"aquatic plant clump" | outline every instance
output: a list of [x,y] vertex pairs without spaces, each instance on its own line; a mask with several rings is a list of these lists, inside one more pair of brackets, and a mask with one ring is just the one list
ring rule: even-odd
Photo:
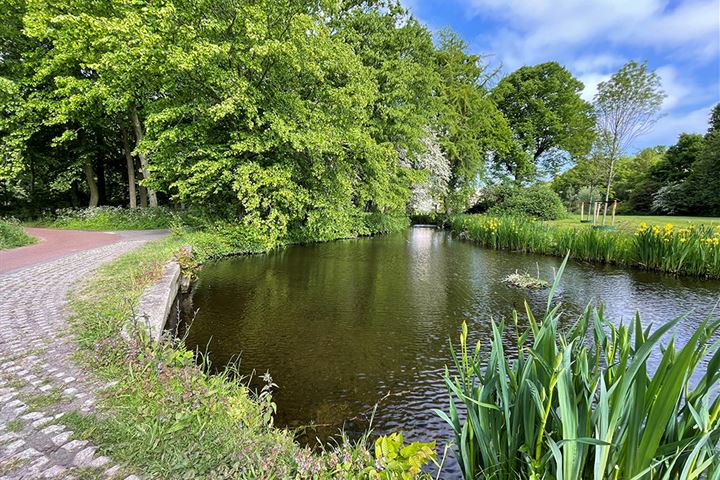
[[537,277],[532,276],[528,273],[520,273],[516,271],[504,278],[504,283],[510,286],[523,289],[543,289],[548,287],[548,282]]
[[[445,379],[450,396],[448,412],[436,411],[452,428],[455,434],[456,456],[465,478],[519,479],[667,479],[720,478],[720,399],[716,394],[720,378],[720,342],[711,340],[720,327],[720,321],[707,318],[683,346],[676,345],[674,337],[664,346],[660,341],[682,318],[678,318],[655,329],[643,328],[638,315],[631,324],[613,325],[605,317],[602,307],[595,309],[588,307],[570,329],[561,329],[562,306],[551,304],[564,264],[550,292],[546,311],[540,320],[525,305],[529,328],[521,332],[518,328],[518,312],[513,314],[518,356],[514,361],[505,351],[505,324],[494,324],[490,353],[483,356],[480,344],[469,346],[467,325],[463,325],[459,351],[452,349],[455,371],[446,370]],[[663,352],[657,364],[649,365],[648,360],[653,351]],[[692,375],[701,367],[706,371],[698,378]]]
[[708,276],[717,276],[720,272],[720,226],[692,226],[681,228],[677,228],[669,223],[662,228],[656,226],[648,227],[646,223],[641,223],[634,235],[634,248],[637,262],[647,268],[676,272],[686,271],[699,273],[708,272]]

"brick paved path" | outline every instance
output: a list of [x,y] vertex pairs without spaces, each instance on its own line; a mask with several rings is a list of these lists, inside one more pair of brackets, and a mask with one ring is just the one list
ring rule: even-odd
[[75,253],[47,262],[0,274],[0,479],[70,478],[135,478],[107,457],[96,454],[96,449],[89,442],[70,439],[73,432],[63,425],[62,416],[67,411],[91,412],[94,404],[94,393],[105,387],[81,368],[70,358],[76,347],[66,331],[66,297],[72,285],[85,277],[101,264],[107,262],[153,238],[139,232],[118,237],[117,243]]

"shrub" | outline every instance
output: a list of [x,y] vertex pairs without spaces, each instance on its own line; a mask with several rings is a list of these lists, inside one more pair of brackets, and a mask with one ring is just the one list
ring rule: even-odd
[[511,195],[505,197],[504,200],[488,209],[488,213],[492,215],[523,215],[545,220],[553,220],[561,218],[565,216],[567,212],[565,207],[559,195],[548,186],[538,184],[527,188],[513,189]]
[[[664,324],[653,332],[643,327],[638,316],[630,325],[613,325],[605,319],[602,308],[595,310],[588,307],[572,327],[565,331],[559,329],[562,312],[560,306],[551,307],[553,295],[564,267],[564,262],[550,293],[544,318],[538,322],[525,304],[530,329],[518,332],[518,313],[514,312],[517,360],[507,355],[504,325],[494,323],[490,355],[482,355],[479,342],[475,349],[469,348],[467,325],[463,325],[459,352],[452,351],[457,376],[446,370],[445,379],[450,395],[449,412],[436,411],[452,428],[455,434],[456,457],[465,478],[522,479],[558,478],[573,479],[620,478],[624,479],[713,478],[720,476],[720,456],[717,451],[720,440],[720,400],[714,391],[720,378],[720,352],[712,339],[720,327],[720,322],[706,319],[683,346],[677,349],[674,340],[663,346],[659,342],[683,317]],[[697,382],[690,382],[697,367],[705,363],[706,369]],[[656,367],[647,365],[651,352],[659,352],[660,360]]]
[[56,217],[50,225],[57,228],[90,230],[133,230],[156,229],[165,229],[177,224],[180,218],[180,214],[166,207],[130,209],[119,207],[104,206],[95,208],[79,209],[63,209],[56,211]]
[[12,218],[0,219],[0,250],[3,249],[13,248],[31,244],[36,242],[35,238],[26,234],[18,221]]
[[485,213],[492,208],[504,203],[506,199],[513,195],[515,192],[515,188],[508,184],[498,184],[489,186],[482,189],[476,202],[468,211],[468,213]]

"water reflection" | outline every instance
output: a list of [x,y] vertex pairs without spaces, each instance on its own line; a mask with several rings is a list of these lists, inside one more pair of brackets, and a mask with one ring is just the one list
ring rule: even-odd
[[[468,320],[473,339],[488,343],[491,317],[497,320],[508,318],[513,308],[523,309],[525,299],[536,312],[544,311],[547,292],[524,292],[504,286],[502,278],[515,270],[536,272],[549,279],[561,263],[560,259],[485,250],[434,229],[414,228],[405,233],[374,238],[288,248],[268,255],[229,259],[211,263],[202,268],[193,299],[193,309],[200,309],[187,338],[189,346],[208,351],[217,368],[239,354],[243,373],[270,371],[279,387],[274,397],[278,405],[277,424],[292,427],[317,425],[306,433],[308,441],[334,434],[344,425],[351,433],[365,430],[373,405],[380,400],[373,427],[378,434],[401,429],[409,440],[448,439],[448,429],[430,410],[447,405],[442,373],[449,360],[448,339],[457,340],[462,320]],[[558,294],[571,313],[580,312],[588,302],[604,302],[609,319],[630,319],[638,309],[645,324],[659,324],[691,310],[675,331],[681,343],[693,333],[697,325],[719,298],[720,283],[570,262]]]

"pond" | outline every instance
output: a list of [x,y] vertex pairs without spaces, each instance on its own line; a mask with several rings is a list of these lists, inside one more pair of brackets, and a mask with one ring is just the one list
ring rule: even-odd
[[[189,310],[198,310],[185,341],[189,347],[207,351],[216,369],[239,357],[239,369],[244,375],[256,371],[256,379],[268,370],[278,387],[273,394],[278,407],[276,424],[293,428],[304,427],[304,440],[312,444],[336,434],[343,427],[352,435],[366,430],[374,406],[378,404],[372,425],[376,434],[402,430],[408,440],[437,440],[440,445],[451,438],[447,427],[430,409],[447,407],[447,393],[441,376],[450,359],[449,338],[456,344],[463,319],[467,321],[473,337],[487,344],[491,334],[490,319],[508,319],[513,308],[521,309],[526,298],[536,313],[543,312],[548,291],[522,291],[504,285],[503,278],[514,271],[527,271],[550,280],[562,259],[482,249],[436,229],[415,227],[399,234],[286,248],[267,255],[232,258],[206,264],[200,272]],[[720,297],[720,282],[570,262],[562,279],[558,297],[570,312],[579,312],[588,303],[604,302],[607,316],[614,321],[629,320],[640,310],[643,323],[656,325],[690,311],[674,332],[682,344]]]

